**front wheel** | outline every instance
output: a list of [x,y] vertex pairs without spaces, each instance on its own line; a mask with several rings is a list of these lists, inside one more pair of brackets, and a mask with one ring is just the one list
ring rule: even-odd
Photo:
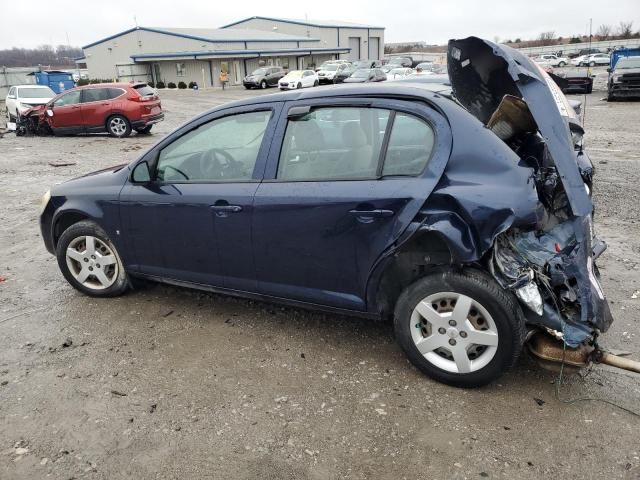
[[302,83],[299,82],[297,85],[297,89],[302,89]]
[[63,232],[57,244],[56,254],[59,267],[66,280],[75,288],[86,295],[98,297],[110,297],[120,295],[128,289],[128,279],[121,259],[115,247],[104,230],[92,221],[81,221],[73,225]]
[[566,62],[562,61],[561,61],[558,66],[561,67],[562,67],[566,66]]
[[592,67],[596,66],[596,63],[593,61],[589,63],[589,66]]
[[394,327],[397,340],[413,364],[424,373],[438,381],[454,386],[467,388],[485,385],[497,379],[515,363],[524,343],[525,331],[522,313],[513,295],[505,291],[488,275],[474,270],[467,270],[460,273],[445,271],[421,278],[407,288],[397,301],[394,316]]
[[262,80],[260,84],[260,88],[262,89],[266,89],[267,87],[268,86],[266,81],[264,80]]
[[127,118],[121,115],[112,115],[107,121],[106,128],[108,133],[113,136],[118,138],[125,137],[129,136],[131,132],[131,126]]
[[319,85],[319,81],[317,80],[315,81],[313,86],[316,87]]

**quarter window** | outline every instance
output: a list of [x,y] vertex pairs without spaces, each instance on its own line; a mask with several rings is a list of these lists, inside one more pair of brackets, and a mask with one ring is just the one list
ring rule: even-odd
[[402,113],[397,113],[394,120],[382,172],[383,176],[400,175],[419,175],[427,164],[434,146],[434,133],[431,127],[425,122],[413,116]]
[[54,102],[54,107],[60,107],[68,105],[76,104],[80,103],[80,99],[81,91],[79,90],[73,90],[68,93],[63,95]]
[[336,107],[315,109],[301,118],[289,121],[286,132],[279,162],[277,178],[283,180],[356,179],[375,177],[386,127],[389,117],[389,110],[369,108]]
[[174,141],[160,152],[157,169],[157,177],[159,181],[180,183],[191,182],[230,182],[251,180],[263,138],[271,116],[271,110],[238,114],[214,120],[193,130]]

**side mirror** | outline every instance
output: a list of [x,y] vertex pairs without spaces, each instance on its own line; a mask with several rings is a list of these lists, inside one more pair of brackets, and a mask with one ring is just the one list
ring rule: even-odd
[[16,96],[14,95],[9,95],[8,98],[11,99],[16,99]]
[[151,180],[150,168],[147,161],[143,161],[135,166],[132,174],[132,178],[133,182],[138,183],[147,183]]
[[609,67],[605,70],[609,73],[611,73],[612,69]]
[[54,113],[53,112],[53,104],[49,104],[51,105],[47,105],[46,111],[46,115],[49,117],[53,117]]

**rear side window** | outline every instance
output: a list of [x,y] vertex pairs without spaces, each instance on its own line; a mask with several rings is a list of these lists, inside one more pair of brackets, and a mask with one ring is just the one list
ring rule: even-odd
[[83,103],[87,103],[92,102],[108,100],[109,98],[109,94],[108,89],[104,88],[92,88],[90,89],[85,89],[84,92]]
[[388,110],[370,108],[337,107],[316,109],[301,118],[289,121],[285,135],[278,168],[277,178],[286,181],[309,181],[325,179],[351,179],[375,177],[389,114]]
[[408,175],[412,176],[420,174],[425,167],[431,155],[434,145],[434,132],[430,125],[416,117],[399,112],[395,117],[390,137],[382,173],[383,176],[400,175]]
[[118,97],[124,94],[124,90],[117,88],[109,88],[105,90],[109,91],[108,92],[108,99],[113,99]]
[[155,90],[151,87],[146,84],[142,84],[140,85],[135,85],[133,88],[137,91],[139,95],[143,96],[151,96],[156,94]]

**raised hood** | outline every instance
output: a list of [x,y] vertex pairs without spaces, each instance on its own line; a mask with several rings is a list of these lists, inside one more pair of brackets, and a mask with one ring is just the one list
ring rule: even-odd
[[553,161],[561,176],[563,185],[568,197],[574,216],[586,216],[592,213],[593,207],[578,167],[570,126],[579,127],[579,123],[574,110],[570,105],[558,86],[535,62],[511,47],[500,45],[475,37],[471,37],[461,40],[450,40],[448,48],[448,70],[453,92],[463,106],[486,125],[506,95],[520,97],[525,101],[541,134],[544,138]]
[[[594,237],[592,223],[593,206],[590,196],[592,165],[582,147],[581,137],[584,132],[574,111],[556,83],[535,63],[517,50],[475,37],[450,41],[448,47],[448,72],[455,98],[469,111],[516,152],[524,164],[531,160],[540,200],[545,206],[546,216],[533,232],[511,231],[508,242],[497,242],[495,253],[503,279],[509,277],[508,267],[532,268],[545,297],[544,313],[535,315],[529,320],[561,332],[567,345],[576,346],[591,335],[590,330],[606,331],[613,319],[599,282],[595,259],[607,247]],[[526,145],[539,145],[538,156]]]

